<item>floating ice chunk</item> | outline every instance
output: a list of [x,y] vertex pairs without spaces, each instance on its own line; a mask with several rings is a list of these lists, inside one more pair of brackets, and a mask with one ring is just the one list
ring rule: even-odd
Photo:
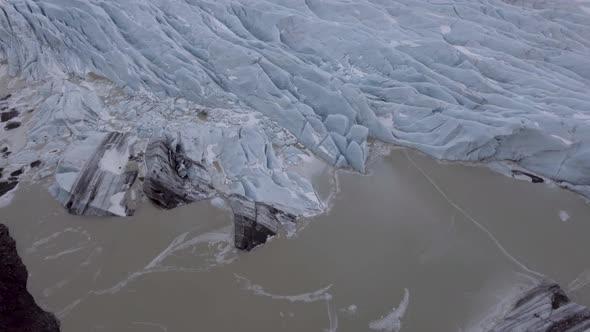
[[56,170],[55,181],[50,192],[70,213],[82,215],[112,215],[125,216],[134,213],[129,201],[125,200],[126,193],[135,181],[138,174],[138,166],[129,166],[131,157],[129,153],[131,145],[135,143],[135,138],[128,133],[112,132],[106,133],[93,133],[85,140],[74,142],[68,149],[61,160]]
[[345,308],[341,309],[340,310],[340,311],[345,312],[351,315],[353,315],[357,313],[358,307],[356,305],[352,304]]
[[566,211],[562,210],[560,211],[559,212],[559,217],[562,222],[567,222],[570,218],[570,216]]
[[374,330],[384,331],[389,332],[398,332],[401,328],[401,320],[405,314],[409,303],[409,293],[408,289],[404,289],[404,296],[398,307],[393,309],[390,313],[383,317],[377,320],[375,320],[369,323],[369,327]]
[[241,284],[244,289],[249,291],[258,296],[268,297],[273,299],[280,300],[285,300],[291,302],[299,302],[310,303],[325,300],[331,299],[331,295],[327,292],[332,286],[331,284],[327,286],[317,290],[311,292],[293,295],[279,295],[271,293],[267,291],[261,286],[253,283],[245,277],[239,275],[235,275],[236,281]]

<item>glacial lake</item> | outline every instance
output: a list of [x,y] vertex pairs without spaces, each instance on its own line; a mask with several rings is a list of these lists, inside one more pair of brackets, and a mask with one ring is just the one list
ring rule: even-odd
[[144,200],[135,216],[127,218],[97,218],[72,216],[59,206],[47,192],[48,183],[31,185],[22,184],[11,205],[0,210],[0,221],[8,225],[30,274],[29,289],[40,305],[58,315],[64,332],[93,331],[253,331],[442,331],[478,331],[523,290],[542,278],[556,280],[579,304],[590,305],[590,261],[587,257],[590,247],[590,206],[578,195],[548,184],[535,184],[503,176],[484,167],[441,163],[409,149],[395,149],[370,163],[368,175],[342,171],[334,172],[324,165],[309,174],[322,197],[331,207],[326,214],[300,221],[296,231],[284,232],[249,253],[239,252],[233,248],[231,212],[204,201],[165,212]]

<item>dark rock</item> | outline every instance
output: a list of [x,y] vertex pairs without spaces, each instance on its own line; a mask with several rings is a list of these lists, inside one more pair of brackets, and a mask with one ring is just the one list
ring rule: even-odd
[[441,113],[445,110],[444,109],[443,107],[438,107],[432,110],[433,115],[434,114]]
[[17,186],[18,182],[13,180],[8,180],[10,181],[0,181],[0,197],[4,196],[7,193],[12,190]]
[[43,163],[39,160],[38,160],[31,162],[29,166],[32,168],[36,168],[40,166]]
[[9,99],[12,95],[10,94],[8,94],[2,97],[0,97],[0,101],[5,101]]
[[546,282],[532,289],[522,296],[516,303],[512,309],[490,332],[512,332],[516,331],[531,332],[580,332],[590,330],[590,309],[572,302],[557,284]]
[[0,167],[0,177],[1,179],[3,174],[4,168]]
[[43,310],[36,304],[34,299],[27,289],[28,271],[18,255],[15,242],[10,236],[8,228],[4,225],[0,223],[0,331],[5,332],[55,332],[60,331],[59,323],[54,315]]
[[21,123],[16,121],[6,122],[5,129],[8,130],[12,130],[17,128],[20,127]]
[[134,155],[130,155],[129,157],[129,161],[130,160],[138,162],[142,162],[144,157],[144,153],[145,152],[141,151]]
[[10,176],[15,177],[17,177],[23,174],[24,170],[25,169],[21,168],[17,170],[10,173]]
[[229,197],[229,204],[234,214],[235,240],[235,247],[239,249],[249,251],[255,247],[266,242],[268,237],[276,235],[281,223],[290,222],[295,222],[296,216],[286,212],[280,207],[265,203],[252,201],[243,196],[234,194]]
[[147,197],[160,206],[169,209],[182,205],[205,199],[212,198],[215,194],[215,190],[211,183],[211,179],[208,172],[202,164],[187,157],[180,144],[172,145],[172,140],[166,137],[159,137],[150,141],[147,147],[145,155],[145,160],[147,168],[147,172],[144,183],[143,190]]
[[0,113],[0,122],[5,122],[10,120],[18,116],[19,114],[19,112],[14,109],[11,110],[6,112],[4,112]]
[[533,174],[518,170],[514,170],[512,171],[513,175],[523,175],[528,177],[531,178],[532,183],[544,183],[544,179]]

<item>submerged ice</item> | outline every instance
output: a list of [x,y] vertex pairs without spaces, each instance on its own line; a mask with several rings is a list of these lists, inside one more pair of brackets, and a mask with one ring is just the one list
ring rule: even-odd
[[[42,169],[25,168],[28,178],[37,179],[55,173],[54,195],[71,211],[126,215],[133,212],[133,200],[142,185],[146,196],[168,208],[207,198],[238,195],[248,202],[256,202],[283,209],[296,216],[318,213],[323,209],[309,180],[291,170],[288,164],[300,154],[312,153],[332,165],[364,172],[370,139],[412,147],[440,159],[505,163],[537,179],[547,178],[590,197],[590,16],[583,2],[510,1],[506,0],[455,1],[397,0],[323,1],[315,0],[245,1],[167,0],[91,1],[73,0],[0,0],[0,55],[2,74],[27,81],[26,86],[1,99],[2,119],[20,124],[0,128],[0,139],[26,131],[26,144],[11,144],[0,162],[8,168],[22,167],[41,159]],[[110,134],[124,139],[115,147],[104,142]],[[83,199],[75,195],[80,188],[95,190]],[[79,185],[92,178],[94,186]]]

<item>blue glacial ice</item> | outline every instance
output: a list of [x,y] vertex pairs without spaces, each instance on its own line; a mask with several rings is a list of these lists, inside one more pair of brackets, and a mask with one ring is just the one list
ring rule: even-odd
[[347,167],[363,172],[369,153],[368,139],[415,148],[441,160],[499,162],[513,165],[590,197],[590,1],[447,0],[214,0],[0,0],[0,60],[4,76],[28,82],[7,101],[11,107],[36,109],[27,125],[27,144],[3,161],[11,165],[43,159],[45,167],[38,176],[50,174],[68,154],[62,154],[97,132],[127,132],[146,144],[157,135],[177,135],[175,139],[213,174],[216,190],[224,194],[238,193],[254,200],[291,206],[295,215],[323,209],[308,179],[287,170],[283,148],[298,143],[307,151],[337,167]]

